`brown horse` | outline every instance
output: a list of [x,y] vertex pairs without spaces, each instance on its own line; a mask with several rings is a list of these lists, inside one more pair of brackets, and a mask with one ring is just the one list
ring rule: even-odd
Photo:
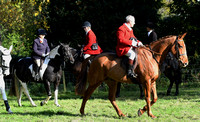
[[[136,79],[137,83],[142,84],[145,95],[145,99],[147,104],[143,108],[138,110],[138,116],[142,115],[146,110],[149,117],[155,118],[151,111],[151,106],[157,101],[156,82],[159,75],[159,64],[161,64],[170,50],[174,56],[178,59],[180,66],[185,67],[188,65],[188,59],[186,51],[186,47],[183,39],[186,33],[179,36],[167,36],[162,38],[157,41],[152,42],[149,47],[141,47],[136,49],[138,55],[137,58],[137,62],[135,70],[138,76]],[[94,59],[90,66],[89,70],[87,75],[81,75],[83,76],[87,76],[87,80],[80,80],[85,78],[79,78],[76,88],[76,93],[83,96],[82,105],[79,112],[83,115],[85,106],[87,101],[96,88],[103,82],[105,81],[109,88],[109,99],[116,111],[119,116],[125,116],[119,108],[116,103],[115,99],[115,95],[117,87],[117,82],[129,83],[133,83],[127,76],[126,71],[121,65],[121,58],[117,57],[115,53],[103,53],[94,58]],[[87,81],[89,85],[86,90],[86,86]],[[151,99],[151,93],[153,98]]]

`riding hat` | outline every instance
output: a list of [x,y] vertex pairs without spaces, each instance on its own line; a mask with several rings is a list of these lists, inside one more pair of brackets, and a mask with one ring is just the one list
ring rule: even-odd
[[152,28],[150,29],[154,29],[154,24],[151,22],[147,22],[147,27]]
[[43,29],[38,29],[38,35],[47,35],[46,31]]
[[85,27],[91,27],[91,26],[90,22],[86,21],[84,22],[82,27],[84,28]]

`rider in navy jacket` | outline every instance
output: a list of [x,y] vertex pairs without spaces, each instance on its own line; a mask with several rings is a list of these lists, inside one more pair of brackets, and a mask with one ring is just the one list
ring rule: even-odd
[[32,75],[36,78],[37,75],[39,70],[43,63],[46,56],[49,54],[50,50],[49,46],[48,45],[47,41],[44,37],[46,36],[44,35],[47,35],[44,29],[38,29],[38,38],[35,39],[33,45],[33,52],[32,57],[37,66],[33,68],[34,70]]

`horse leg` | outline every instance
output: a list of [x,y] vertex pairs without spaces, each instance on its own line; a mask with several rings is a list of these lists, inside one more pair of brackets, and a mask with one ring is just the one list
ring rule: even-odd
[[175,82],[176,86],[176,89],[175,96],[178,96],[179,94],[179,82],[177,78]]
[[140,98],[141,100],[144,96],[142,86],[143,85],[139,84],[140,94]]
[[174,80],[172,79],[170,79],[170,84],[167,91],[167,96],[170,95],[173,84],[174,84]]
[[84,114],[84,109],[87,101],[90,97],[94,91],[102,82],[100,82],[91,86],[89,85],[87,89],[84,94],[82,104],[80,110],[80,112],[83,116]]
[[120,94],[121,82],[118,82],[117,86],[116,97],[116,98],[120,97]]
[[[34,102],[30,96],[27,86],[27,84],[22,82],[21,80],[20,82],[22,86],[22,88],[25,94],[28,98],[33,107],[36,107],[37,106]],[[20,93],[21,94],[20,97],[22,95],[21,91],[22,92],[21,90]],[[20,98],[21,100],[21,97]]]
[[40,105],[43,106],[44,104],[48,104],[47,103],[52,96],[51,92],[50,83],[49,81],[46,81],[44,84],[47,94],[48,95],[46,99],[41,102]]
[[[5,92],[5,82],[4,81],[3,78],[1,78],[1,81],[0,81],[1,83],[0,83],[0,90],[1,90],[1,93],[4,101],[4,104],[5,104],[6,110],[9,113],[12,114],[13,112],[11,110],[7,99],[6,92]],[[2,76],[3,77],[3,76]]]
[[[151,118],[155,118],[157,117],[153,115],[151,111],[151,106],[156,102],[158,97],[157,96],[156,86],[156,82],[153,82],[151,86],[150,83],[146,83],[149,84],[145,86],[147,87],[144,89],[146,99],[145,97],[145,99],[147,103],[147,105],[142,108],[144,109],[139,109],[138,112],[138,116],[141,116],[146,110],[149,117],[150,115]],[[152,95],[153,99],[150,103],[150,94],[151,96],[150,91],[152,90],[153,96]]]
[[108,97],[110,101],[117,113],[119,117],[124,116],[125,116],[119,108],[116,103],[115,92],[116,94],[117,86],[117,82],[113,81],[109,81],[107,82],[106,82],[109,88],[109,97]]
[[18,106],[22,107],[20,106],[22,106],[21,101],[23,89],[19,88],[19,96],[17,96]]
[[55,99],[54,103],[57,107],[61,107],[60,106],[58,103],[58,87],[60,82],[56,82],[54,85],[54,96],[55,94],[54,101]]

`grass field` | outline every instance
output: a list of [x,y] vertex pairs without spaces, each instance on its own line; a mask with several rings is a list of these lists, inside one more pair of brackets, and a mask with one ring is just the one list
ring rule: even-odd
[[22,102],[23,107],[18,107],[15,96],[8,96],[9,103],[14,114],[9,114],[5,111],[5,107],[2,99],[0,99],[0,121],[10,121],[15,122],[20,121],[38,121],[36,122],[45,121],[71,121],[75,122],[80,121],[93,121],[98,122],[102,121],[106,122],[127,121],[131,122],[138,121],[171,121],[175,122],[180,121],[200,121],[200,83],[192,83],[188,84],[186,83],[180,86],[180,96],[175,96],[173,95],[175,91],[173,87],[172,96],[166,96],[167,85],[166,87],[163,83],[161,88],[158,83],[157,85],[158,93],[158,98],[157,102],[153,105],[152,110],[153,114],[158,117],[153,120],[145,113],[140,117],[137,116],[138,109],[143,107],[147,103],[143,100],[139,99],[139,90],[137,85],[129,84],[124,85],[121,90],[121,96],[117,99],[117,103],[119,107],[126,116],[119,118],[116,112],[107,98],[107,88],[98,88],[92,96],[88,101],[86,105],[85,112],[86,116],[82,116],[79,112],[82,100],[79,96],[76,96],[74,92],[69,90],[66,93],[62,92],[59,93],[59,103],[62,107],[56,107],[52,98],[47,105],[40,106],[40,101],[46,98],[46,94],[42,92],[41,96],[36,95],[32,95],[32,98],[38,106],[33,108],[28,100],[24,95]]

